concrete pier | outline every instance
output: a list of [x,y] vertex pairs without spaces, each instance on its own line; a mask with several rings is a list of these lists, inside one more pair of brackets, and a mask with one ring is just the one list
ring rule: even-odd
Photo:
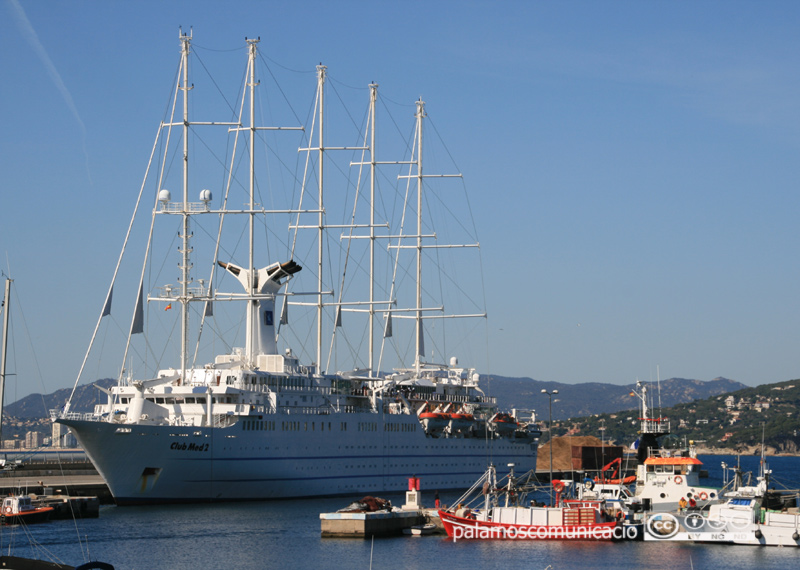
[[322,537],[341,537],[363,538],[402,535],[403,529],[426,523],[426,517],[424,513],[417,511],[395,511],[389,512],[384,511],[380,512],[328,513],[320,513]]

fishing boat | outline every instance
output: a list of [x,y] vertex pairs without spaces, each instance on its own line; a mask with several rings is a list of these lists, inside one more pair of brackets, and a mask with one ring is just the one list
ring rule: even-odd
[[[167,160],[180,155],[181,168],[160,167],[157,175],[146,175],[142,190],[152,183],[152,213],[142,267],[137,273],[130,332],[122,351],[117,384],[107,392],[107,402],[86,415],[65,408],[51,411],[52,419],[69,427],[106,482],[118,504],[244,500],[376,493],[398,488],[414,473],[437,489],[464,488],[484,470],[486,453],[529,469],[535,468],[539,431],[534,416],[509,418],[496,430],[497,400],[480,388],[477,368],[460,366],[457,357],[426,356],[425,341],[436,321],[436,334],[454,319],[485,319],[485,312],[449,311],[428,301],[423,283],[429,252],[469,252],[477,243],[442,244],[423,218],[430,178],[460,176],[423,172],[423,125],[428,117],[424,101],[416,101],[409,157],[394,162],[377,160],[375,132],[378,84],[370,84],[364,141],[355,147],[334,147],[323,136],[327,67],[318,65],[310,134],[301,126],[261,126],[257,120],[255,96],[262,88],[257,72],[259,40],[248,38],[246,82],[231,120],[209,121],[193,117],[191,99],[218,87],[189,79],[192,34],[180,33],[181,57],[173,113],[160,124],[153,154]],[[275,191],[266,197],[257,159],[278,153],[272,137],[293,135],[300,140],[301,174],[291,176],[293,204],[266,209],[285,194]],[[360,157],[351,161],[359,177],[354,194],[362,199],[349,221],[341,225],[328,220],[333,193],[324,191],[330,157],[335,150],[347,150]],[[398,178],[407,188],[396,220],[377,222],[378,170],[391,163],[405,170]],[[153,278],[166,263],[153,257],[154,243],[164,234],[172,252],[174,231],[157,233],[160,222],[178,230],[179,283],[165,286]],[[196,137],[215,129],[224,131],[222,148],[231,150],[232,157],[194,160]],[[340,280],[326,281],[330,233],[338,231]],[[120,286],[122,252],[92,338],[111,311],[112,293]],[[175,338],[176,366],[155,366],[150,353],[164,353]],[[387,282],[378,285],[380,242],[388,243]],[[390,348],[414,351],[384,372]],[[179,196],[167,189],[166,176],[181,171]],[[345,284],[355,265],[365,277],[357,288]],[[369,244],[356,260],[351,250],[358,244]],[[345,313],[364,320],[344,327]],[[323,329],[332,331],[330,346],[323,346]],[[432,411],[456,408],[462,417]],[[201,280],[194,271],[202,265],[209,273]],[[92,345],[92,341],[75,384],[81,379]],[[311,338],[311,348],[290,345]],[[309,233],[317,245],[300,245]],[[402,325],[410,341],[397,340]],[[189,189],[203,187],[193,202]],[[233,316],[230,324],[219,325],[223,315]],[[335,367],[346,355],[350,366]],[[279,248],[272,242],[287,234]],[[359,224],[356,211],[368,221]]]
[[[565,487],[563,483],[554,481],[553,486],[556,494],[553,506],[539,505],[534,501],[525,504],[526,493],[518,485],[514,477],[512,468],[505,484],[499,485],[495,468],[492,464],[486,472],[457,503],[453,508],[439,511],[439,515],[447,535],[455,541],[463,539],[492,540],[504,539],[519,540],[618,540],[639,538],[639,528],[624,525],[622,513],[618,516],[609,510],[604,499],[566,499],[563,494]],[[472,509],[469,500],[473,494],[480,495],[484,502],[483,507]],[[506,480],[501,478],[500,483]]]
[[637,380],[637,387],[633,393],[640,401],[640,435],[637,445],[637,457],[639,462],[636,471],[634,500],[640,502],[645,511],[660,512],[678,511],[683,501],[694,504],[694,508],[702,509],[720,501],[720,493],[718,489],[700,485],[700,472],[703,464],[698,458],[693,442],[689,442],[688,449],[678,450],[665,449],[659,445],[658,438],[670,434],[670,423],[668,418],[660,417],[651,417],[651,407],[648,401],[648,387]]

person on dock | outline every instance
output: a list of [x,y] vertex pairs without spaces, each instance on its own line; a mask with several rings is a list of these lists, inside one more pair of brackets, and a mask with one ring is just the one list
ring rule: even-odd
[[679,512],[682,512],[686,510],[687,504],[686,498],[682,496],[679,502]]
[[435,492],[435,508],[438,509],[440,508],[440,499],[439,494],[437,489]]

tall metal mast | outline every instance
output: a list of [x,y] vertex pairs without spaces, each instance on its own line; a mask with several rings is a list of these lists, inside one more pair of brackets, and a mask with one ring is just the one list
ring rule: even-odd
[[327,67],[323,65],[317,65],[319,100],[318,121],[319,119],[318,132],[319,171],[318,182],[318,206],[319,210],[318,217],[318,288],[317,313],[316,374],[321,373],[322,341],[323,288],[323,249],[324,227],[323,193],[324,153],[323,135],[324,127],[324,85]]
[[416,346],[415,365],[416,373],[419,374],[421,363],[421,358],[424,354],[424,343],[422,323],[422,283],[421,279],[422,267],[422,251],[423,247],[422,234],[422,183],[423,179],[422,150],[423,119],[425,115],[424,103],[421,99],[416,102],[417,111],[415,116],[417,120],[417,212],[416,279]]
[[5,291],[3,311],[3,331],[2,352],[0,355],[0,441],[2,441],[2,427],[3,411],[4,395],[6,375],[6,362],[8,338],[9,315],[10,307],[10,294],[12,279],[7,278],[5,284]]
[[[424,174],[422,161],[423,149],[423,119],[427,116],[425,110],[425,104],[421,99],[416,102],[416,158],[412,152],[410,164],[416,165],[416,173],[411,172],[407,175],[402,175],[397,178],[416,179],[417,183],[417,229],[416,236],[407,236],[416,238],[416,244],[407,246],[397,245],[398,249],[406,247],[416,249],[416,306],[412,309],[416,326],[415,361],[415,373],[420,374],[422,363],[421,357],[425,354],[423,324],[423,313],[434,310],[443,311],[444,307],[434,308],[425,308],[422,304],[422,253],[424,248],[462,248],[479,247],[479,244],[446,245],[424,245],[423,238],[436,238],[436,234],[428,235],[422,235],[422,206],[423,178],[460,178],[461,174]],[[436,318],[463,318],[486,317],[486,313],[481,314],[473,314],[445,315]]]
[[[249,78],[248,85],[250,93],[250,123],[249,132],[250,136],[249,147],[250,168],[249,173],[249,190],[250,198],[249,205],[250,209],[249,220],[249,266],[251,278],[248,291],[251,296],[255,296],[258,291],[257,276],[254,259],[255,203],[255,183],[254,179],[255,163],[255,156],[254,152],[256,131],[255,120],[255,88],[257,84],[255,77],[255,64],[259,39],[247,39],[249,50],[249,57],[248,64]],[[256,345],[258,337],[257,332],[259,324],[258,318],[247,319],[252,328],[247,334],[248,344],[246,357],[251,364],[255,362],[257,351]],[[258,301],[254,299],[249,302],[251,306],[249,310],[257,310]]]
[[370,107],[369,114],[371,118],[370,145],[370,247],[369,251],[370,261],[369,300],[369,326],[368,363],[370,376],[374,376],[374,338],[375,300],[374,296],[375,284],[375,201],[376,163],[376,116],[377,84],[372,83],[368,86],[370,90]]
[[181,322],[181,377],[186,378],[188,354],[189,288],[191,264],[190,258],[191,250],[189,243],[190,235],[190,209],[188,193],[189,179],[189,105],[188,58],[190,50],[191,36],[182,33],[180,38],[182,46],[182,64],[183,76],[182,80],[183,102],[183,176],[182,229],[182,243],[181,252],[182,256],[180,284]]

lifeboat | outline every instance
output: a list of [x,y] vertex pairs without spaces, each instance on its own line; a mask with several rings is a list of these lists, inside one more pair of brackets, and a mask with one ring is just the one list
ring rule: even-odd
[[498,434],[505,435],[513,433],[519,426],[519,424],[515,418],[509,414],[505,413],[497,413],[490,419],[490,423]]
[[449,429],[450,433],[456,433],[466,431],[468,431],[474,422],[474,416],[468,413],[458,412],[450,414]]
[[442,412],[438,407],[431,412],[429,403],[426,403],[421,409],[418,416],[426,433],[431,434],[436,434],[441,432],[449,426],[452,414]]
[[434,412],[424,412],[418,415],[427,434],[428,433],[437,433],[443,431],[445,427],[447,427],[450,422],[450,414]]

